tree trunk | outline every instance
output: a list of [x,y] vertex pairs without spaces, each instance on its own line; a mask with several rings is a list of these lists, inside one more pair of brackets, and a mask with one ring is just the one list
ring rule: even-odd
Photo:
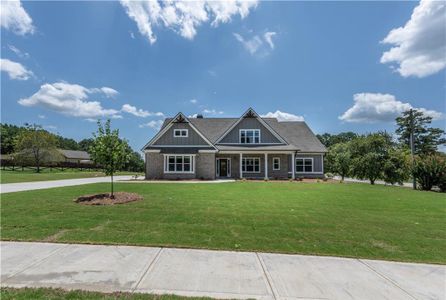
[[113,172],[111,175],[111,197],[109,198],[114,199],[114,195],[113,184]]
[[371,186],[372,185],[376,184],[375,183],[375,180],[374,179],[370,179]]
[[344,181],[345,175],[343,174],[341,175],[342,181]]

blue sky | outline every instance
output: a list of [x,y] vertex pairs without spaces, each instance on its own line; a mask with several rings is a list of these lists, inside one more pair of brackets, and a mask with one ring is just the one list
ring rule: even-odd
[[1,94],[2,122],[20,125],[26,122],[41,124],[49,130],[79,140],[90,136],[96,128],[95,119],[113,117],[112,123],[135,149],[140,149],[155,133],[164,116],[171,116],[181,111],[188,115],[202,113],[206,117],[239,117],[250,105],[259,113],[291,120],[304,119],[317,134],[324,132],[394,130],[393,119],[399,112],[410,107],[421,108],[436,119],[434,125],[444,128],[445,99],[445,3],[407,2],[277,2],[228,3],[224,8],[212,8],[200,1],[198,6],[182,8],[160,4],[161,12],[140,2],[14,2],[2,4],[1,52],[2,65]]

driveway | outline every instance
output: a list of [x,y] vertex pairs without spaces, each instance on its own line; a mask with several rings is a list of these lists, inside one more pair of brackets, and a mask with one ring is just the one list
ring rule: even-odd
[[[41,189],[45,189],[59,187],[71,186],[89,184],[93,183],[110,182],[110,176],[106,177],[83,178],[75,179],[71,179],[48,181],[24,182],[20,183],[16,183],[0,184],[0,193],[6,193],[24,191]],[[133,176],[128,175],[124,176],[114,176],[114,181],[125,180],[130,180]]]
[[170,248],[65,244],[45,243],[1,242],[1,278],[2,286],[18,287],[58,287],[68,289],[80,289],[105,292],[122,291],[141,293],[170,294],[189,296],[205,296],[218,298],[297,299],[445,299],[446,266],[437,265],[391,262],[374,260],[247,252],[218,251]]

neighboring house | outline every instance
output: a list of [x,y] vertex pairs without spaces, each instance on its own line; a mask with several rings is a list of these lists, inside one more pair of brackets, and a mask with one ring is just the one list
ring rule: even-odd
[[261,118],[251,107],[239,118],[188,118],[180,112],[173,118],[167,118],[160,130],[142,149],[145,153],[146,169],[146,179],[200,179],[233,178],[282,179],[299,177],[316,178],[324,177],[323,157],[327,150],[310,129],[305,122],[280,122],[275,118]]
[[92,163],[89,153],[85,151],[69,150],[58,149],[59,152],[62,156],[62,161],[66,162],[77,163]]

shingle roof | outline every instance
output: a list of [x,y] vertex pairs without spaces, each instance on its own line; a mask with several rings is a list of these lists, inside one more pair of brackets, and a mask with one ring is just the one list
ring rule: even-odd
[[[289,145],[253,146],[249,146],[253,149],[260,150],[298,150],[302,152],[325,152],[327,151],[325,147],[314,134],[305,122],[301,121],[288,121],[280,122],[275,118],[263,118],[264,121],[286,141]],[[233,124],[239,120],[239,118],[189,118],[189,121],[205,136],[214,144],[220,136]],[[246,149],[246,146],[239,146],[217,145],[218,149],[223,150],[238,150],[242,148]],[[171,118],[166,118],[162,127],[163,129],[173,119]]]
[[89,153],[85,151],[67,150],[59,149],[59,151],[62,155],[66,157],[66,158],[73,159],[89,160],[90,158],[90,157]]

